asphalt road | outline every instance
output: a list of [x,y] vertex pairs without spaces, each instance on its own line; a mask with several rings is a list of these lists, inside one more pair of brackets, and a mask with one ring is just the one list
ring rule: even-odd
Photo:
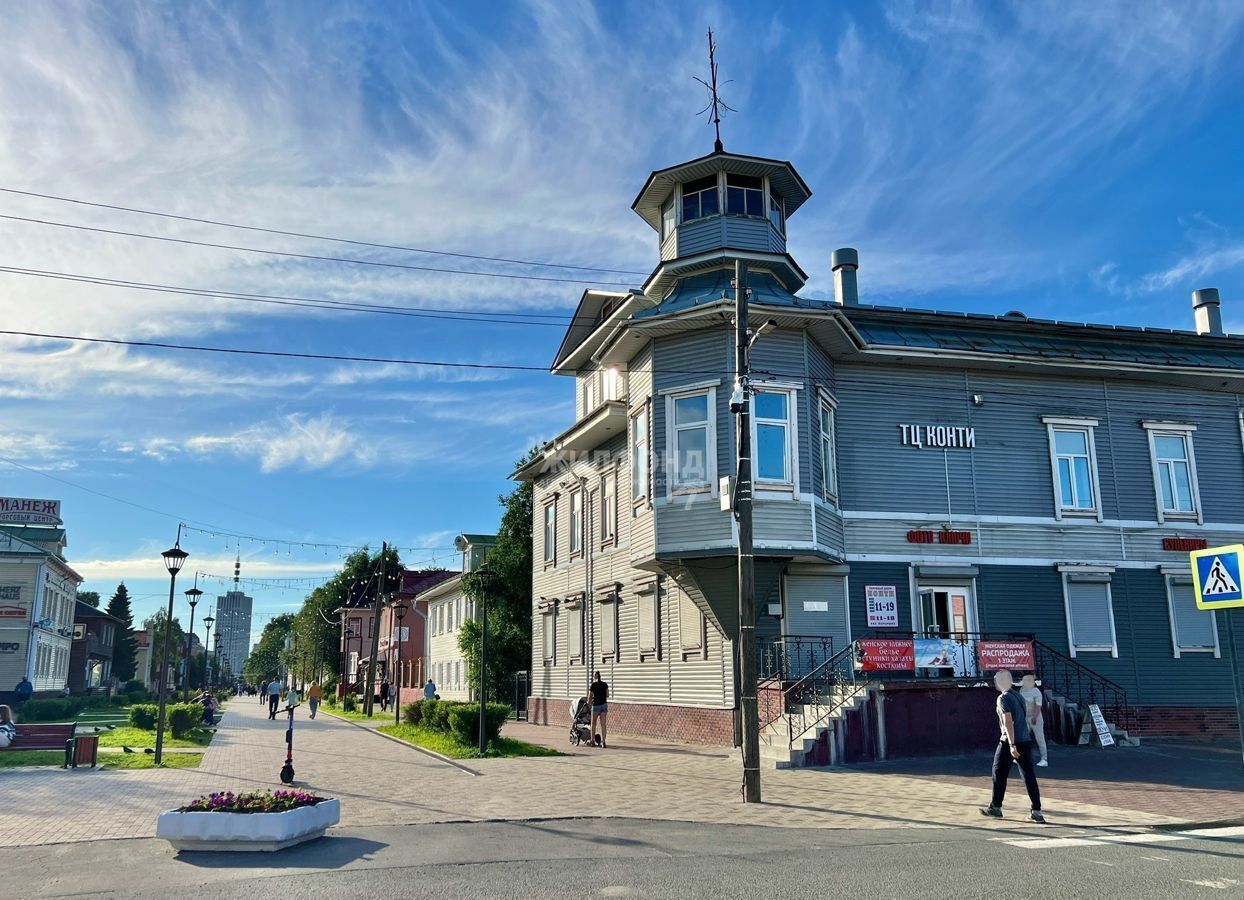
[[1195,835],[1111,832],[1035,827],[1007,832],[985,827],[859,831],[803,830],[603,819],[343,829],[321,840],[276,854],[174,854],[167,844],[150,839],[80,843],[0,850],[0,897],[279,898],[552,898],[581,897],[710,898],[820,898],[941,900],[1114,897],[1139,898],[1244,898],[1244,828],[1209,830]]

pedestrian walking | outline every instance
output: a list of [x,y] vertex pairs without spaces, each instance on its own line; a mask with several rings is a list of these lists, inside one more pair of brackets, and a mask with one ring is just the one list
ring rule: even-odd
[[281,696],[281,683],[274,679],[268,685],[269,719],[275,720],[277,711]]
[[261,682],[258,691],[261,706],[268,703],[268,683],[266,680]]
[[995,752],[992,773],[992,798],[989,806],[979,811],[987,817],[1002,818],[1002,808],[1009,776],[1014,764],[1019,763],[1031,805],[1030,819],[1035,822],[1044,823],[1034,761],[1035,745],[1028,719],[1024,699],[1014,684],[1012,674],[1004,669],[995,674],[994,682],[999,694],[995,708],[1000,730],[1000,740]]
[[387,711],[391,690],[389,682],[385,678],[382,682],[379,689],[379,693],[382,711]]
[[591,730],[593,743],[603,748],[607,747],[607,726],[609,686],[602,678],[599,671],[596,671],[589,689],[591,700]]
[[15,721],[13,713],[9,706],[5,705],[0,705],[0,749],[6,748],[12,744],[16,737],[16,732]]
[[285,700],[286,708],[291,708],[299,704],[300,698],[298,691],[291,680],[289,688],[285,696]]
[[1036,765],[1043,768],[1048,766],[1048,752],[1043,715],[1043,695],[1041,689],[1035,685],[1035,675],[1027,674],[1022,677],[1020,692],[1025,701],[1028,720],[1039,754],[1039,760]]
[[436,686],[432,678],[429,678],[426,683],[423,690],[424,699],[429,700],[436,699],[437,695],[436,690]]
[[33,685],[24,674],[21,679],[15,687],[16,702],[19,707],[31,698],[33,691]]
[[316,718],[316,713],[323,696],[323,691],[321,687],[318,683],[312,683],[307,693],[309,708],[309,718],[313,720]]

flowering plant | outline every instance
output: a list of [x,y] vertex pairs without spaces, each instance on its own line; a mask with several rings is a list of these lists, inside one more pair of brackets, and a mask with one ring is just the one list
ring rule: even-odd
[[235,793],[231,792],[216,792],[202,796],[183,807],[179,808],[178,812],[209,812],[256,813],[283,812],[306,806],[313,806],[325,799],[301,790],[277,790],[271,791]]

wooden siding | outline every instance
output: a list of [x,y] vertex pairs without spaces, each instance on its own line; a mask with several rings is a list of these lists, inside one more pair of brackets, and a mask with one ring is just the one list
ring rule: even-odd
[[695,220],[679,225],[674,233],[661,242],[661,259],[665,261],[726,248],[738,250],[771,253],[786,253],[786,238],[766,219],[719,215]]

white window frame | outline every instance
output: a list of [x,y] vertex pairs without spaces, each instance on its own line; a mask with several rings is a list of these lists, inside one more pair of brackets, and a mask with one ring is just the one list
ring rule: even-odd
[[557,612],[554,606],[542,612],[542,650],[543,662],[545,666],[556,666],[557,652]]
[[[1113,568],[1095,568],[1076,565],[1060,566],[1069,653],[1070,658],[1075,658],[1081,653],[1102,653],[1109,652],[1112,658],[1119,658],[1116,620],[1113,608],[1113,593],[1112,588]],[[1079,647],[1075,644],[1068,586],[1074,575],[1082,575],[1097,576],[1092,583],[1100,583],[1105,585],[1110,620],[1111,646]]]
[[[1180,520],[1195,520],[1199,524],[1203,523],[1203,513],[1199,493],[1199,487],[1192,434],[1198,429],[1195,424],[1152,421],[1143,421],[1142,426],[1148,434],[1149,448],[1155,494],[1155,504],[1158,522],[1163,523],[1169,519]],[[1159,436],[1182,438],[1187,454],[1186,462],[1189,469],[1189,485],[1193,507],[1191,511],[1168,510],[1164,509],[1163,503],[1159,461],[1157,456],[1155,438]]]
[[[661,236],[662,242],[677,230],[682,207],[682,196],[681,183],[672,193],[667,200],[661,207]],[[672,211],[672,215],[666,214]]]
[[[791,385],[767,383],[753,388],[750,413],[752,452],[752,474],[757,485],[798,490],[798,387]],[[764,478],[760,475],[758,453],[758,431],[761,424],[780,424],[786,429],[785,466],[787,470],[787,477],[783,479]],[[758,415],[756,400],[760,393],[786,394],[786,417],[785,421],[774,419],[763,419]]]
[[1217,615],[1212,611],[1207,611],[1210,618],[1214,642],[1214,647],[1185,647],[1180,644],[1173,599],[1173,588],[1176,584],[1193,586],[1193,575],[1190,569],[1186,571],[1164,573],[1164,582],[1168,607],[1173,657],[1179,660],[1184,653],[1195,654],[1211,654],[1216,659],[1221,658],[1221,646],[1217,626]]
[[[717,411],[716,390],[719,380],[712,383],[681,387],[665,392],[666,438],[666,457],[669,461],[669,471],[666,481],[666,497],[689,494],[704,493],[717,497]],[[677,435],[680,431],[701,428],[706,428],[706,440],[705,481],[677,486],[678,476]],[[702,395],[707,397],[707,420],[702,424],[679,426],[675,424],[675,400]]]
[[553,499],[544,503],[543,523],[542,527],[543,541],[543,560],[545,568],[555,567],[557,563],[557,505],[556,494]]
[[[1097,457],[1095,446],[1095,430],[1100,421],[1094,418],[1044,416],[1041,421],[1046,425],[1051,471],[1055,519],[1060,520],[1064,517],[1094,517],[1099,521],[1103,521],[1103,507]],[[1063,507],[1059,466],[1060,455],[1056,449],[1056,433],[1060,431],[1076,431],[1085,434],[1091,488],[1094,502],[1093,507]],[[1074,495],[1074,465],[1072,471],[1073,480],[1072,485]]]
[[569,492],[569,553],[571,559],[577,558],[583,551],[584,513],[584,492],[580,487]]
[[642,637],[643,630],[640,626],[640,621],[637,621],[636,634],[638,654],[640,662],[651,660],[660,660],[661,656],[660,609],[660,593],[657,585],[653,584],[639,588],[637,592],[637,615],[641,621],[645,615],[650,615],[652,620],[652,631],[653,639],[652,646],[644,647]]
[[[766,217],[770,223],[781,235],[785,236],[786,219],[784,199],[773,189],[770,177],[764,175],[765,195],[765,207]],[[774,200],[781,219],[781,224],[775,223],[772,214],[775,208]]]
[[630,457],[630,472],[633,507],[648,501],[650,494],[650,452],[651,405],[646,399],[643,404],[630,415],[628,437]]
[[600,475],[599,498],[599,538],[602,547],[616,545],[618,534],[618,522],[617,509],[618,493],[617,488],[618,474],[616,466],[612,466]]
[[[822,498],[834,505],[838,506],[838,471],[836,455],[837,446],[836,427],[836,403],[828,395],[821,393],[818,398],[817,413],[817,425],[820,443],[822,486]],[[829,417],[829,434],[825,433],[825,412]]]

